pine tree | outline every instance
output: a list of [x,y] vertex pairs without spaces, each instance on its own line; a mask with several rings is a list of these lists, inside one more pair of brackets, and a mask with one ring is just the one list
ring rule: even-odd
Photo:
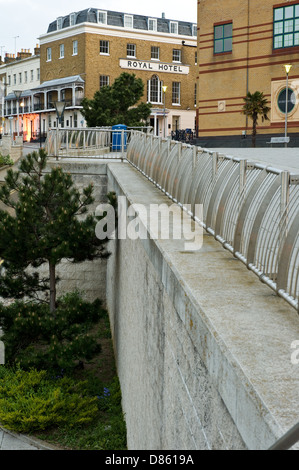
[[[93,202],[93,189],[92,184],[84,188],[82,194],[75,188],[71,175],[63,172],[60,167],[55,167],[49,172],[44,171],[47,164],[47,154],[41,149],[38,153],[34,152],[22,160],[18,171],[9,170],[6,177],[4,186],[0,188],[0,200],[13,210],[11,214],[4,210],[0,210],[0,257],[3,261],[0,278],[0,296],[7,298],[21,299],[25,297],[31,299],[40,299],[41,293],[49,291],[50,307],[50,312],[54,312],[56,308],[56,268],[63,258],[76,263],[97,258],[105,258],[109,256],[106,249],[106,241],[98,240],[95,233],[96,218],[92,215],[87,215],[88,206]],[[46,262],[49,270],[49,278],[40,278],[38,268]]]

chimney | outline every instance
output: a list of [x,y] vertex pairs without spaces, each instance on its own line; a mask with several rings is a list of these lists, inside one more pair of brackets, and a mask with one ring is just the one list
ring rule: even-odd
[[6,53],[5,56],[4,60],[5,64],[7,64],[15,61],[16,59],[15,60],[15,55],[13,54]]
[[34,49],[34,55],[40,55],[40,48],[39,44],[36,44],[36,47]]
[[32,56],[31,51],[30,53],[30,49],[21,49],[21,52],[18,52],[17,56],[17,60],[22,60]]
[[163,11],[162,15],[162,19],[165,19],[165,13]]

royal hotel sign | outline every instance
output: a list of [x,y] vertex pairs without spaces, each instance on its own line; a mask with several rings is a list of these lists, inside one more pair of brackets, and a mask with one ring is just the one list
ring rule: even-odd
[[125,59],[120,59],[120,67],[124,69],[139,70],[157,72],[162,72],[178,74],[187,75],[189,74],[189,68],[191,67],[185,65],[164,63],[148,61],[141,61]]

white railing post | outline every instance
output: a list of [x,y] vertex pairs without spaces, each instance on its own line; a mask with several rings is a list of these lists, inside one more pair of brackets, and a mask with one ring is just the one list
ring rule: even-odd
[[121,131],[121,159],[122,163],[125,157],[124,152],[125,154],[125,132],[123,128]]

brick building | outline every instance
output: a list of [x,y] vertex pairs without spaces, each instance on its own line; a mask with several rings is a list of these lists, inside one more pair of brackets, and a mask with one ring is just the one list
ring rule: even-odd
[[299,145],[299,104],[298,95],[299,73],[299,1],[263,0],[216,0],[212,2],[208,0],[199,0],[198,5],[198,25],[199,29],[198,44],[199,86],[197,108],[199,139],[208,146],[237,145],[241,146],[250,145],[250,139],[245,139],[245,134],[251,134],[251,121],[241,114],[243,99],[248,91],[252,92],[258,91],[263,92],[269,102],[271,109],[269,116],[270,120],[263,123],[259,120],[258,132],[260,145],[265,145],[270,136],[284,136],[285,129],[286,89],[286,75],[284,64],[291,64],[292,68],[289,74],[287,128],[291,141],[291,145]]
[[[157,135],[164,135],[164,97],[167,134],[173,130],[189,128],[194,129],[196,112],[196,70],[197,40],[197,24],[165,19],[164,15],[160,18],[150,18],[144,16],[89,8],[57,19],[49,25],[47,33],[40,36],[41,84],[39,90],[41,103],[52,103],[59,99],[65,100],[67,104],[64,117],[64,126],[84,125],[80,111],[80,101],[83,96],[93,98],[94,94],[100,87],[111,84],[124,70],[142,78],[145,85],[145,93],[143,99],[152,103],[151,125]],[[48,109],[50,124],[55,118],[55,110]],[[167,86],[165,97],[161,86]]]

